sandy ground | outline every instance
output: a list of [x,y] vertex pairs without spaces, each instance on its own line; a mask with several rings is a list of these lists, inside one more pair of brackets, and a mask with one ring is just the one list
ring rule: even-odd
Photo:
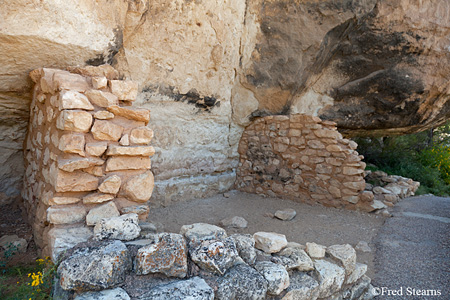
[[[149,221],[161,223],[167,232],[179,232],[182,225],[201,222],[218,225],[222,219],[235,216],[244,217],[248,222],[248,228],[242,229],[226,228],[228,234],[239,233],[248,233],[252,234],[259,231],[277,232],[286,235],[288,241],[300,243],[313,242],[327,246],[338,244],[349,244],[354,246],[360,241],[366,241],[373,250],[369,253],[357,252],[358,261],[367,264],[369,268],[368,272],[369,278],[374,276],[374,260],[375,248],[373,243],[378,232],[385,220],[383,216],[326,207],[318,205],[314,206],[287,200],[231,191],[228,198],[220,194],[209,198],[199,199],[178,203],[166,208],[155,208],[150,211]],[[291,208],[298,213],[292,221],[283,221],[271,217],[278,209]]]

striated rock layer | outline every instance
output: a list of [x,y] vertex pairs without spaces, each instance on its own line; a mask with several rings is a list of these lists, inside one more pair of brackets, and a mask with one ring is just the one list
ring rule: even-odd
[[[230,0],[185,1],[158,0],[150,1],[84,0],[68,3],[53,0],[37,2],[14,0],[0,4],[0,162],[3,167],[0,173],[0,204],[9,202],[19,195],[23,167],[21,151],[28,121],[32,85],[27,75],[31,70],[44,67],[63,68],[73,65],[89,65],[112,64],[122,76],[139,84],[139,90],[135,105],[152,110],[152,125],[159,134],[154,140],[155,154],[153,162],[156,183],[153,203],[166,205],[179,200],[208,195],[226,190],[233,184],[238,160],[237,147],[243,128],[256,116],[285,113],[305,113],[336,122],[340,131],[346,135],[384,135],[420,131],[443,123],[450,115],[450,50],[450,3],[445,0],[400,1],[394,0],[278,0],[262,1]],[[114,97],[91,95],[93,102],[104,105],[114,103]],[[95,82],[95,88],[101,88],[102,82]],[[123,97],[135,96],[125,91]]]

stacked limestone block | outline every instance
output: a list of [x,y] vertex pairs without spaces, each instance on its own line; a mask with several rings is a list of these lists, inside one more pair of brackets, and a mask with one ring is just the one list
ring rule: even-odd
[[237,173],[236,188],[246,192],[262,194],[275,197],[282,197],[309,203],[318,203],[328,206],[367,210],[373,202],[373,193],[364,191],[365,187],[364,175],[365,163],[361,161],[362,157],[355,150],[358,145],[354,142],[343,138],[336,128],[336,122],[322,121],[319,117],[297,114],[288,116],[269,116],[258,119],[246,128],[242,136],[239,146],[240,161]]
[[68,71],[44,68],[32,71],[30,75],[35,84],[33,94],[29,129],[25,147],[25,161],[26,173],[22,194],[37,245],[43,251],[43,255],[52,255],[55,259],[55,254],[77,243],[88,239],[92,234],[92,227],[104,217],[118,216],[122,213],[138,213],[142,219],[148,215],[148,208],[145,204],[151,198],[154,182],[150,158],[154,153],[154,147],[148,146],[153,136],[153,131],[147,127],[150,116],[149,110],[131,107],[137,95],[137,84],[130,81],[118,80],[118,73],[110,66],[104,65],[97,67],[73,68]]

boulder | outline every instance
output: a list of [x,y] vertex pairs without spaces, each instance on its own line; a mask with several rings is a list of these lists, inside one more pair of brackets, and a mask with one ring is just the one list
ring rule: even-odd
[[306,243],[306,251],[308,255],[312,258],[317,259],[323,258],[325,255],[326,251],[326,247],[315,243]]
[[86,218],[86,224],[89,226],[93,226],[95,225],[104,218],[116,217],[120,215],[120,214],[114,202],[108,202],[108,203],[100,205],[91,209],[87,215]]
[[75,250],[71,256],[62,261],[57,270],[61,286],[65,290],[74,290],[79,292],[84,291],[109,289],[123,282],[126,274],[131,268],[131,258],[126,247],[122,242],[115,240],[103,244],[99,246],[94,246]]
[[102,183],[99,185],[98,190],[103,193],[112,194],[114,195],[117,194],[120,188],[121,184],[121,178],[117,175],[113,175],[104,179]]
[[367,271],[367,266],[366,264],[356,263],[355,267],[352,273],[349,274],[346,279],[345,284],[352,284],[359,280],[360,278],[364,276]]
[[193,262],[197,264],[201,269],[215,273],[219,275],[224,275],[227,270],[235,264],[236,260],[239,256],[233,239],[231,238],[225,238],[221,240],[205,240],[200,243],[196,248],[192,248],[189,250],[190,256]]
[[315,270],[314,272],[319,283],[319,298],[323,298],[328,297],[337,292],[342,286],[344,282],[345,278],[345,269],[325,260],[315,260],[314,265]]
[[100,140],[113,141],[117,141],[121,138],[124,128],[121,126],[108,121],[100,120],[95,120],[94,124],[92,127],[91,131],[95,139]]
[[109,157],[106,163],[106,171],[109,172],[124,170],[142,170],[151,169],[151,161],[149,157],[119,156],[115,156],[113,157]]
[[268,293],[274,295],[278,295],[289,286],[290,282],[289,279],[289,275],[285,268],[281,265],[270,262],[259,262],[255,265],[255,269],[261,274],[262,274],[268,283],[267,289]]
[[78,92],[72,90],[70,91],[61,91],[59,95],[59,104],[58,106],[60,110],[71,109],[94,110],[94,106],[90,103],[88,98],[84,95]]
[[47,221],[51,224],[59,225],[62,224],[72,224],[82,222],[84,222],[86,215],[87,215],[86,208],[82,206],[69,206],[63,205],[65,206],[52,206],[47,209]]
[[138,215],[134,213],[130,213],[115,217],[104,218],[97,222],[94,228],[94,235],[97,240],[110,239],[115,239],[128,241],[137,238],[139,235],[141,230],[138,224]]
[[117,116],[121,116],[125,118],[137,121],[145,122],[146,125],[149,122],[150,118],[150,114],[149,110],[145,109],[130,107],[129,108],[125,107],[121,107],[116,105],[112,105],[107,108],[108,111],[113,113]]
[[163,233],[158,235],[157,241],[147,246],[145,246],[139,249],[136,256],[134,266],[135,270],[138,275],[143,275],[153,273],[161,273],[167,276],[172,277],[184,278],[187,274],[187,254],[186,243],[182,235],[173,233]]
[[126,291],[119,287],[112,289],[108,289],[96,292],[87,292],[79,294],[75,296],[74,300],[130,300],[130,296],[126,293]]
[[160,285],[155,287],[142,295],[137,299],[141,300],[179,300],[183,299],[202,300],[214,300],[214,291],[202,278],[198,277],[194,277],[187,280],[177,281],[172,283]]
[[276,257],[280,259],[281,264],[288,270],[296,269],[300,271],[309,271],[314,269],[313,262],[303,249],[299,248],[290,247],[286,247],[278,253],[277,252]]
[[346,274],[347,276],[351,274],[354,271],[356,263],[356,252],[354,248],[350,245],[348,244],[344,244],[346,245],[334,245],[330,246],[327,248],[327,252],[330,256],[331,257],[338,262],[345,268]]
[[243,218],[238,216],[234,216],[234,217],[227,218],[220,221],[220,225],[225,227],[234,228],[246,228],[248,224],[247,220],[246,220]]
[[218,288],[216,292],[216,299],[221,300],[246,299],[261,300],[266,298],[267,289],[268,283],[264,277],[254,269],[244,264],[239,264],[231,269],[223,276],[218,279]]
[[131,143],[134,144],[141,144],[145,145],[149,143],[152,139],[154,135],[153,130],[147,127],[139,127],[131,130],[130,136],[129,138]]
[[109,83],[111,90],[111,91],[114,95],[118,97],[119,100],[126,101],[135,101],[138,93],[138,85],[137,83],[132,81],[114,80],[110,80]]
[[319,285],[317,281],[306,273],[302,272],[294,271],[290,276],[290,284],[286,291],[282,300],[317,300],[319,293]]
[[189,225],[183,225],[180,230],[180,234],[184,235],[187,240],[189,248],[194,248],[199,245],[202,241],[207,240],[221,240],[227,237],[226,231],[224,229],[214,225],[203,223],[196,223]]
[[111,200],[114,199],[114,195],[108,194],[97,193],[93,193],[91,194],[86,195],[88,196],[83,197],[83,203],[86,204],[96,204],[106,202]]
[[102,156],[105,151],[106,151],[107,147],[107,142],[91,142],[93,143],[88,143],[86,144],[85,149],[86,153],[92,156]]
[[64,134],[60,137],[59,142],[58,149],[66,153],[71,153],[78,154],[82,156],[85,156],[84,148],[85,146],[85,138],[83,134],[71,133],[66,133],[68,134]]
[[235,234],[231,235],[231,237],[234,241],[239,255],[247,264],[252,265],[255,263],[256,259],[255,242],[252,235],[248,234]]
[[78,110],[62,110],[57,120],[56,127],[61,130],[64,130],[78,132],[87,132],[91,129],[92,119],[93,119],[91,114],[87,112]]
[[90,90],[85,93],[91,102],[92,103],[100,107],[106,108],[112,105],[118,105],[118,97],[113,94],[108,92],[97,90]]
[[48,237],[50,249],[50,256],[54,263],[58,261],[60,255],[65,251],[71,248],[80,243],[85,242],[90,239],[93,235],[92,230],[88,228],[84,227],[78,227],[60,228],[54,227],[48,231]]
[[16,235],[3,235],[0,239],[0,247],[2,247],[4,251],[18,252],[22,253],[26,251],[28,244],[26,240],[22,238],[20,238]]
[[130,200],[137,202],[145,202],[149,200],[152,194],[154,185],[154,177],[152,171],[148,171],[144,173],[131,178],[125,183],[123,187],[124,193],[128,196]]
[[255,241],[255,247],[258,249],[262,250],[267,253],[274,253],[278,252],[287,245],[287,241],[285,235],[280,234],[276,233],[266,232],[258,232],[253,235],[253,237]]
[[285,209],[281,210],[277,210],[274,215],[277,218],[284,221],[288,221],[293,219],[296,215],[296,211],[292,209]]

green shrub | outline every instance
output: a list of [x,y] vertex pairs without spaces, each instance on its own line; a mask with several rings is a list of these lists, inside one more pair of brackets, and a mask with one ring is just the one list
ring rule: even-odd
[[[354,138],[359,145],[357,151],[365,157],[365,161],[368,165],[373,164],[379,169],[391,175],[398,175],[410,178],[421,183],[421,186],[415,194],[420,194],[431,193],[436,195],[445,196],[450,196],[450,123],[430,131],[395,137],[371,138]],[[375,169],[372,165],[369,169]]]

